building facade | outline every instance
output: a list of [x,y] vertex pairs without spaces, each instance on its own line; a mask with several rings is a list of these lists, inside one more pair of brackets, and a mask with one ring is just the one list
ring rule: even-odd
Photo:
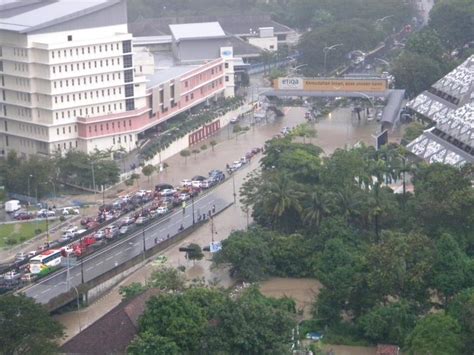
[[0,7],[0,155],[4,155],[13,150],[24,156],[38,154],[47,156],[75,149],[90,153],[97,149],[123,149],[130,151],[136,147],[138,134],[155,125],[216,95],[223,94],[225,90],[225,59],[219,57],[196,66],[161,72],[153,73],[153,64],[141,48],[138,53],[134,52],[132,37],[127,28],[126,0],[99,0],[80,2],[65,0],[46,2],[35,0],[18,1],[6,0]]

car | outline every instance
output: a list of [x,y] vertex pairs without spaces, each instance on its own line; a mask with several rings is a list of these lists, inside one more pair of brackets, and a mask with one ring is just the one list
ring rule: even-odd
[[143,197],[147,195],[149,193],[151,193],[151,191],[143,190],[144,189],[137,191],[135,194],[135,196]]
[[196,188],[200,188],[202,184],[202,181],[198,180],[193,180],[192,183],[192,187]]
[[79,209],[75,208],[63,208],[62,212],[61,212],[63,216],[72,215],[76,215],[80,214],[80,213]]
[[322,333],[318,332],[310,332],[305,335],[305,337],[306,339],[318,341],[322,339],[323,339],[324,335]]
[[105,232],[104,230],[100,230],[98,231],[94,234],[94,238],[97,240],[100,240],[104,238],[105,236]]
[[71,233],[71,234],[75,233],[78,229],[78,227],[76,226],[71,226],[71,225],[67,227],[68,228],[64,230],[64,233]]
[[202,181],[206,180],[206,177],[198,175],[197,175],[193,177],[192,180],[193,181]]
[[39,253],[38,252],[33,250],[33,251],[28,252],[27,257],[30,258],[35,256]]
[[232,124],[236,124],[239,120],[238,116],[236,117],[234,117],[230,119],[230,123]]
[[73,246],[67,245],[63,247],[62,246],[61,251],[63,251],[67,254],[65,255],[69,255],[73,254],[74,251],[72,247]]
[[148,217],[144,216],[139,216],[135,222],[137,225],[141,225],[147,222],[148,221]]
[[160,183],[162,184],[157,184],[155,187],[155,191],[159,192],[166,189],[173,189],[173,186],[167,183]]
[[27,254],[24,252],[20,252],[15,255],[15,261],[18,262],[25,260],[28,258],[28,254]]
[[72,233],[65,233],[58,239],[62,242],[67,241],[73,238],[74,236],[74,234]]
[[231,167],[234,170],[236,170],[242,167],[242,162],[239,160],[235,161],[234,161]]
[[92,220],[93,221],[88,222],[86,226],[88,230],[94,229],[100,226],[100,223],[96,221]]
[[189,187],[192,186],[192,180],[188,179],[183,179],[181,182],[181,186],[185,187]]
[[213,186],[213,180],[209,179],[207,179],[201,182],[201,188],[203,189],[207,189]]
[[21,278],[21,274],[15,271],[10,271],[8,272],[7,272],[3,275],[5,280],[8,281],[15,281]]
[[129,231],[131,227],[128,225],[123,225],[119,230],[119,234],[121,235],[125,235]]
[[160,215],[162,215],[168,213],[169,210],[168,209],[166,206],[161,206],[157,208],[156,212]]
[[28,220],[33,218],[32,214],[31,213],[24,212],[17,214],[15,217],[15,219],[20,220]]
[[36,275],[31,273],[26,273],[22,275],[21,276],[20,278],[22,282],[32,282],[36,277]]
[[37,212],[37,216],[38,218],[55,217],[56,215],[55,211],[50,210],[46,209],[42,209]]
[[123,225],[127,225],[127,226],[132,224],[136,221],[135,220],[134,218],[130,216],[127,216],[123,218],[120,223],[121,223],[123,227]]
[[181,193],[178,198],[179,198],[180,201],[186,201],[190,199],[191,197],[192,196],[188,193]]
[[165,189],[160,192],[161,197],[162,196],[170,196],[174,195],[177,191],[174,189]]

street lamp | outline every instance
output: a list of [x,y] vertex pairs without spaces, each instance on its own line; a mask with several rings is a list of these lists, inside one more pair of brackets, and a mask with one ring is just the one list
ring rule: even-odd
[[293,68],[291,68],[289,69],[289,73],[293,73],[291,74],[295,73],[296,74],[299,69],[303,67],[307,66],[307,64],[301,64],[303,65],[299,65]]
[[379,61],[385,65],[388,66],[390,66],[390,63],[387,61],[383,59],[379,58],[374,58],[374,59]]
[[340,46],[343,46],[343,44],[341,43],[326,47],[323,48],[324,58],[324,75],[326,75],[326,70],[327,54],[332,50]]
[[28,206],[30,203],[30,197],[31,199],[30,192],[30,178],[33,178],[33,175],[31,174],[29,174],[27,180],[27,186],[28,202]]
[[394,15],[389,15],[384,17],[383,17],[375,20],[374,23],[376,26],[384,21],[389,18],[394,17]]

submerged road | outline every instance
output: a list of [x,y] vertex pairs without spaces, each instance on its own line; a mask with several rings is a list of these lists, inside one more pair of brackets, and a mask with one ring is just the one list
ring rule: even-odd
[[[48,303],[51,299],[81,284],[83,276],[85,283],[109,271],[115,267],[126,262],[134,257],[143,253],[144,249],[149,249],[162,241],[172,237],[179,233],[179,229],[182,224],[185,229],[193,225],[191,200],[188,200],[184,215],[181,208],[150,223],[143,228],[139,228],[131,234],[112,244],[101,249],[89,256],[84,258],[82,268],[82,276],[80,263],[72,265],[75,258],[71,258],[71,265],[69,269],[69,282],[67,282],[67,268],[65,267],[59,272],[44,278],[31,286],[20,291],[38,302],[44,304]],[[194,206],[196,221],[198,209],[201,214],[208,213],[215,205],[215,212],[217,213],[229,205],[233,201],[232,191],[227,191],[233,179],[230,179],[203,196],[195,197]],[[224,195],[228,198],[220,197]]]

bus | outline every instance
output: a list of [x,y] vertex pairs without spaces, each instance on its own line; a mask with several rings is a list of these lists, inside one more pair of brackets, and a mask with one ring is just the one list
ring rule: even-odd
[[38,274],[42,271],[50,268],[55,267],[61,264],[62,257],[61,250],[51,249],[53,250],[48,250],[30,259],[30,272],[33,274]]

